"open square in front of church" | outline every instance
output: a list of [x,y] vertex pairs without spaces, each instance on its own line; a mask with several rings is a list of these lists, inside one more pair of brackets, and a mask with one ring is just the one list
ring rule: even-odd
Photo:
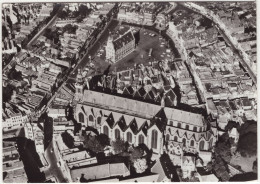
[[[142,28],[140,31],[140,39],[138,45],[136,45],[135,50],[118,61],[114,63],[110,63],[106,60],[106,48],[107,40],[103,43],[102,43],[100,48],[93,59],[93,62],[95,66],[95,68],[99,68],[99,72],[101,73],[111,64],[110,71],[115,71],[115,70],[119,71],[124,70],[128,68],[132,68],[135,64],[140,64],[149,65],[149,62],[156,61],[166,60],[171,60],[172,58],[172,52],[167,52],[168,43],[164,40],[164,38],[157,33],[153,31]],[[132,27],[137,31],[141,28],[138,27]],[[149,55],[150,49],[152,49],[151,54],[152,55]],[[117,29],[121,25],[118,25]],[[127,25],[122,25],[125,26]]]

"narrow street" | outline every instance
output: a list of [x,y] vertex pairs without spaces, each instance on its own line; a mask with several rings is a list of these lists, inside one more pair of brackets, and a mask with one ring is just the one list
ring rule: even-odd
[[[45,155],[46,159],[49,164],[43,171],[44,171],[46,179],[50,178],[54,176],[60,184],[61,183],[66,183],[70,182],[68,178],[68,174],[65,168],[65,163],[61,160],[59,155],[59,151],[56,145],[55,144],[55,139],[54,141],[52,137],[46,145],[48,146],[45,150]],[[90,49],[88,53],[86,53],[84,57],[77,63],[74,69],[69,72],[69,73],[65,78],[63,82],[51,98],[47,103],[45,107],[39,112],[38,116],[40,116],[44,113],[45,113],[51,103],[58,93],[61,88],[65,85],[68,80],[68,76],[74,72],[79,67],[83,67],[82,65],[86,66],[85,65],[88,60],[88,58],[89,52],[92,56],[98,50],[99,46],[98,41],[99,43],[100,39],[105,39],[104,35],[109,35],[105,33],[107,32],[105,31],[104,31],[99,39],[95,41],[93,45]],[[107,26],[106,30],[111,27],[113,20],[112,22],[111,20],[110,25]],[[49,23],[53,23],[52,21]]]
[[[104,43],[107,38],[108,38],[109,34],[108,30],[112,30],[118,25],[118,21],[112,20],[111,22],[104,31],[99,38],[92,46],[89,50],[88,54],[87,54],[83,57],[81,61],[78,62],[78,66],[74,68],[74,70],[70,76],[68,77],[71,79],[75,79],[76,77],[78,68],[79,68],[83,69],[89,61],[89,55],[93,56],[91,57],[93,58],[98,50],[100,46],[100,43]],[[75,70],[75,74],[74,72]]]
[[31,40],[27,45],[28,46],[32,45],[44,32],[46,28],[50,27],[54,24],[58,17],[57,18],[57,13],[49,22],[49,23],[40,30]]
[[61,166],[58,166],[59,160],[59,155],[57,147],[54,144],[54,140],[52,140],[49,145],[45,151],[45,156],[49,164],[49,165],[44,171],[46,179],[51,178],[49,177],[55,176],[59,183],[65,183],[69,182],[69,181],[66,175],[66,174],[63,163]]
[[[32,44],[44,33],[45,29],[53,25],[57,19],[58,18],[57,15],[57,13],[48,23],[48,24],[41,29],[31,40],[27,45],[28,46],[30,46]],[[3,70],[2,74],[3,73],[10,68],[8,68],[8,67],[11,62],[8,64],[1,70]],[[63,4],[61,8],[65,7],[64,6]]]
[[75,67],[73,68],[75,69],[71,69],[69,73],[64,79],[62,83],[58,88],[54,94],[51,98],[47,103],[45,107],[38,113],[38,116],[41,116],[47,110],[51,103],[56,97],[56,96],[61,89],[68,81],[68,80],[73,79],[76,77],[76,72],[78,68],[82,68],[86,65],[89,60],[88,55],[94,56],[100,45],[99,46],[99,42],[103,41],[107,38],[108,34],[108,31],[105,30],[112,29],[117,26],[118,22],[116,22],[112,20],[107,27],[102,33],[98,40],[96,40],[89,50],[83,57],[82,59],[77,62]]

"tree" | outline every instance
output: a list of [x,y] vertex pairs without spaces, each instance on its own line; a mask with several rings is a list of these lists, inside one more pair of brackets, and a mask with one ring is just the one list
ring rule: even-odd
[[79,23],[83,21],[83,18],[80,16],[76,18],[76,21]]
[[52,12],[50,14],[51,18],[52,17],[56,14],[59,9],[61,5],[61,4],[54,3]]
[[133,147],[130,151],[130,159],[133,163],[134,162],[138,159],[139,159],[143,156],[144,152],[140,147]]
[[241,156],[245,157],[248,156],[253,156],[257,154],[257,134],[252,132],[249,132],[245,134],[241,136],[240,136],[237,147],[237,151],[240,152]]
[[99,16],[100,20],[104,19],[103,18],[103,15],[101,13]]
[[220,137],[219,138],[219,139],[217,143],[215,148],[215,152],[216,156],[218,156],[222,157],[225,161],[229,163],[231,159],[232,154],[231,153],[231,145],[228,134],[226,133],[225,133]]
[[62,139],[66,146],[70,149],[74,147],[74,138],[66,131],[61,134]]
[[213,169],[215,172],[216,176],[222,180],[223,181],[228,181],[230,178],[227,166],[224,160],[219,156],[217,156],[213,165]]
[[200,182],[199,178],[195,176],[195,172],[193,172],[195,171],[191,172],[191,179],[190,177],[189,182]]
[[11,80],[15,79],[14,80],[22,81],[23,80],[22,73],[21,71],[17,71],[14,67],[9,71],[8,76],[8,78]]
[[238,123],[234,121],[229,121],[226,127],[225,128],[226,131],[228,131],[232,129],[233,127],[238,128],[239,128],[239,123]]
[[104,151],[104,147],[106,147],[100,143],[100,141],[97,136],[85,135],[84,138],[83,146],[87,149],[93,152],[94,153],[96,153]]
[[84,17],[88,16],[87,15],[90,11],[87,6],[86,6],[82,4],[79,6],[79,10],[77,11],[79,11],[79,15]]
[[134,165],[134,167],[137,173],[141,173],[145,172],[148,167],[147,162],[145,158],[141,159],[139,159],[135,160]]
[[99,134],[98,136],[98,140],[99,140],[101,144],[105,146],[110,145],[110,141],[108,136],[104,134]]
[[242,127],[238,129],[238,131],[240,135],[240,137],[244,134],[249,133],[247,132],[251,132],[256,133],[257,131],[257,122],[255,121],[246,121],[245,123],[240,126]]
[[9,102],[9,100],[10,100],[14,90],[15,90],[15,87],[9,84],[5,87],[3,87],[3,97],[2,95],[3,99],[3,102]]
[[68,12],[63,10],[64,11],[58,11],[57,16],[58,18],[63,19],[67,18],[68,16]]
[[63,33],[66,32],[68,32],[70,34],[75,34],[76,30],[77,30],[77,26],[76,25],[68,24],[64,26],[63,29]]
[[112,141],[111,145],[115,153],[116,154],[127,151],[129,145],[127,144],[129,143],[122,141],[124,140],[118,139],[114,141]]

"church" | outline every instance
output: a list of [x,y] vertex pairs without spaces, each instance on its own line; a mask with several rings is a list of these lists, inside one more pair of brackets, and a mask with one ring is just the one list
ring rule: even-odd
[[186,152],[195,153],[210,151],[213,147],[217,139],[217,128],[211,125],[212,123],[201,115],[163,106],[144,102],[112,95],[85,89],[82,84],[83,81],[79,81],[82,83],[77,83],[75,98],[77,102],[75,110],[75,119],[85,127],[92,126],[100,132],[98,133],[106,134],[111,140],[122,139],[129,142],[132,145],[137,146],[140,144],[144,143],[148,148],[153,150],[153,155],[158,156],[165,151],[173,155],[181,155]]
[[130,29],[121,35],[122,34],[119,34],[116,39],[115,36],[110,33],[110,35],[109,35],[106,47],[106,60],[109,62],[114,63],[118,61],[126,56],[135,50],[135,38],[131,28]]

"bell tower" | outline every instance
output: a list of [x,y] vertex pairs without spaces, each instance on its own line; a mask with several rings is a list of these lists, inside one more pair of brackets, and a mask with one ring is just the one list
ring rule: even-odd
[[112,32],[109,32],[109,36],[107,41],[106,50],[106,60],[114,62],[115,56],[115,51],[113,41],[113,37],[111,33]]

